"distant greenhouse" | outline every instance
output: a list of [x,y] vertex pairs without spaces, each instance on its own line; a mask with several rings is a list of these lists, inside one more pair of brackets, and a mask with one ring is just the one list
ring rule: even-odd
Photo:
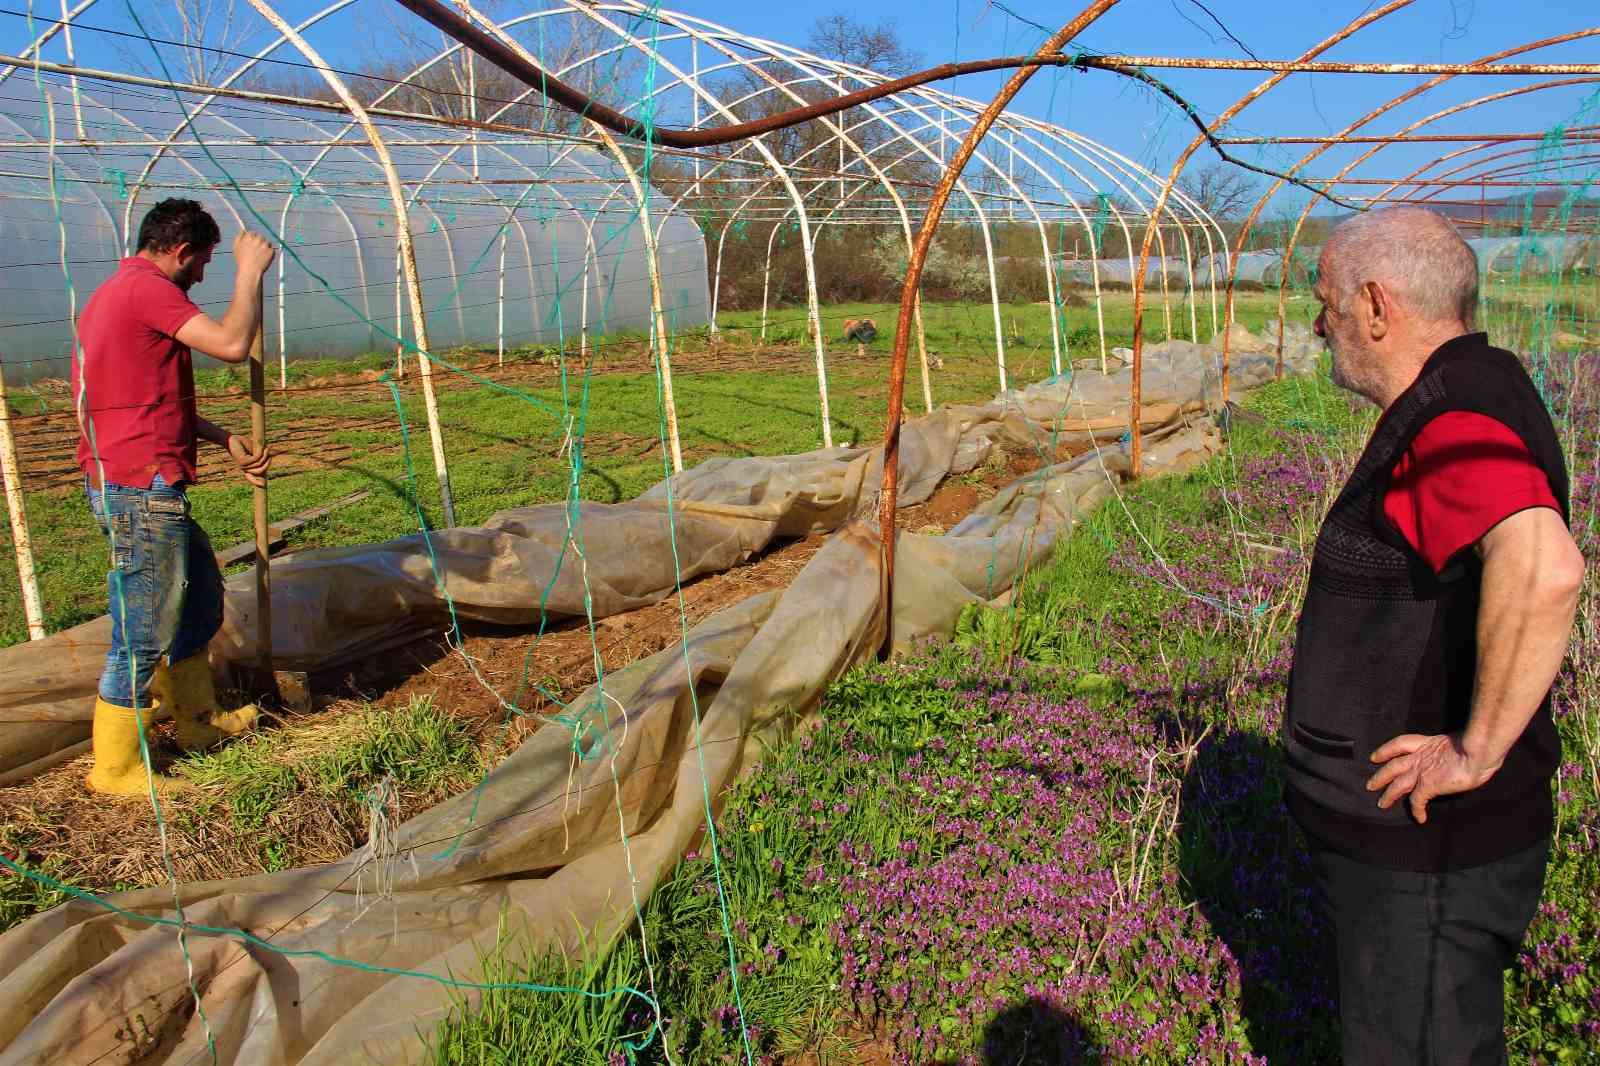
[[[1473,250],[1484,275],[1528,274],[1543,275],[1561,271],[1596,268],[1600,263],[1600,243],[1580,236],[1531,235],[1469,238],[1466,242]],[[1283,258],[1283,249],[1265,249],[1241,253],[1238,257],[1236,281],[1275,287],[1280,283]],[[1313,283],[1322,245],[1298,246],[1294,249],[1288,280],[1291,287],[1305,287]],[[1196,268],[1194,281],[1197,286],[1211,284],[1225,285],[1228,275],[1227,256],[1220,254],[1201,259]]]
[[1484,274],[1546,274],[1573,269],[1594,268],[1596,264],[1596,247],[1592,240],[1564,234],[1546,235],[1531,235],[1473,238],[1468,240],[1478,258],[1480,269]]
[[[1243,252],[1237,258],[1236,281],[1276,287],[1281,280],[1284,254],[1281,248]],[[1321,246],[1296,247],[1292,256],[1288,281],[1291,286],[1305,286],[1311,283],[1318,258],[1321,252]],[[1228,256],[1221,254],[1203,258],[1196,268],[1196,285],[1209,284],[1214,280],[1217,285],[1225,284],[1228,274]]]
[[[1131,285],[1138,258],[1123,257],[1094,260],[1066,260],[1061,263],[1062,276],[1070,282],[1081,285],[1091,285],[1097,280],[1102,284]],[[1147,277],[1159,286],[1163,265],[1167,272],[1169,283],[1187,285],[1187,269],[1183,259],[1170,257],[1163,259],[1152,256],[1147,267]]]
[[[394,349],[393,333],[409,331],[398,268],[394,216],[381,169],[360,129],[338,115],[217,100],[191,119],[171,92],[101,85],[79,89],[55,80],[0,95],[0,199],[0,273],[6,297],[0,305],[0,356],[12,381],[63,376],[69,368],[71,314],[130,251],[145,210],[169,195],[198,199],[217,218],[224,240],[203,284],[191,294],[201,306],[219,315],[232,291],[231,239],[241,226],[280,233],[292,254],[280,255],[264,288],[268,359],[351,355]],[[617,164],[588,145],[484,132],[478,143],[428,141],[425,128],[394,129],[387,138],[410,208],[431,347],[549,344],[621,328],[648,329],[651,306],[646,253],[632,198],[609,191],[628,188]],[[705,324],[709,307],[706,246],[695,221],[657,194],[649,205],[658,236],[663,303],[675,329]],[[38,149],[54,139],[53,155]]]

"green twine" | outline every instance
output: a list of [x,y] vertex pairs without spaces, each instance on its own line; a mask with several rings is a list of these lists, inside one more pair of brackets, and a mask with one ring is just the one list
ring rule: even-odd
[[[419,970],[363,963],[316,949],[296,949],[279,946],[239,928],[218,926],[127,910],[108,899],[57,880],[45,874],[25,868],[4,854],[0,854],[0,865],[25,878],[80,901],[95,905],[121,918],[158,927],[173,928],[181,933],[230,939],[286,957],[315,959],[336,967],[377,975],[425,980],[452,989],[481,992],[518,990],[545,993],[571,993],[598,1000],[610,999],[626,995],[635,997],[654,1008],[657,1002],[647,993],[627,985],[601,991],[532,982],[473,982]],[[647,1046],[654,1038],[656,1027],[655,1023],[639,1041],[622,1041],[629,1051],[636,1052]]]

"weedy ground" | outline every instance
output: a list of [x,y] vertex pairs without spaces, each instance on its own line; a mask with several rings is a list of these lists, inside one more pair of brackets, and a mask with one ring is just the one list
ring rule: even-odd
[[[646,908],[645,928],[576,962],[550,958],[527,972],[490,955],[486,974],[586,989],[590,995],[491,993],[436,1032],[437,1062],[736,1062],[746,1058],[793,1062],[1334,1061],[1326,988],[1317,975],[1321,933],[1307,907],[1303,845],[1280,813],[1277,730],[1297,598],[1316,521],[1370,423],[1324,380],[1285,382],[1256,393],[1234,424],[1231,450],[1191,475],[1141,483],[1106,503],[1028,581],[1010,609],[968,612],[955,635],[899,663],[855,672],[833,687],[818,722],[768,758],[728,796],[717,848],[690,854]],[[485,749],[458,719],[422,700],[399,708],[338,711],[178,765],[205,795],[173,828],[179,877],[203,878],[216,848],[254,849],[266,869],[331,857],[356,846],[397,782],[401,817],[464,788],[482,772]],[[1557,696],[1567,755],[1559,781],[1560,831],[1543,907],[1508,986],[1508,1029],[1517,1062],[1584,1062],[1600,1034],[1600,618],[1592,581]],[[580,484],[586,499],[626,499],[662,476],[656,380],[620,355],[609,373],[534,383],[532,400],[473,384],[442,393],[462,522],[479,521],[500,507],[560,498],[570,469],[559,453],[568,414],[599,447]],[[416,501],[435,519],[425,445],[413,437],[414,488],[386,388],[306,393],[295,409],[344,428],[351,459],[295,471],[274,483],[275,517],[365,486],[381,491],[291,538],[295,546],[363,541],[416,529]],[[781,368],[700,369],[679,378],[688,459],[816,447],[815,383],[802,342]],[[1593,358],[1546,363],[1546,385],[1573,453],[1575,521],[1586,554],[1595,558],[1600,378]],[[92,615],[104,567],[76,495],[30,495],[35,527],[52,529],[45,583],[59,625]],[[134,846],[112,857],[66,857],[50,846],[64,805],[41,796],[55,824],[8,806],[3,846],[64,880],[103,889],[148,882],[159,852]],[[870,440],[881,420],[882,340],[863,358],[840,352],[829,369],[837,440]],[[1017,307],[1008,362],[1020,382],[1050,372],[1046,309]],[[196,492],[197,509],[219,544],[248,535],[249,493],[221,481]],[[986,399],[994,390],[992,355],[967,355],[937,371],[935,401]],[[34,881],[0,882],[0,929],[58,900]],[[929,310],[930,346],[970,346],[974,309]],[[239,382],[216,380],[202,403],[239,412]],[[401,410],[415,432],[420,401],[405,391]],[[647,987],[641,943],[657,962],[656,986]],[[658,1011],[621,987],[652,991]]]
[[[345,703],[295,721],[292,728],[268,728],[216,751],[180,757],[164,771],[196,786],[179,800],[163,803],[167,844],[165,851],[149,811],[109,803],[84,791],[78,773],[48,773],[26,787],[0,790],[0,851],[66,885],[97,892],[159,884],[173,877],[190,881],[271,871],[337,859],[365,843],[377,818],[393,824],[471,786],[480,778],[492,747],[466,721],[446,713],[427,698],[415,698],[402,707],[375,708]],[[66,893],[8,872],[0,873],[0,931],[66,898]],[[90,850],[72,845],[87,838],[115,844]]]
[[[1234,423],[1230,450],[1190,475],[1142,482],[1103,504],[1003,610],[969,610],[953,636],[902,661],[855,671],[830,689],[819,720],[763,760],[726,798],[715,849],[705,842],[648,901],[643,926],[581,966],[545,959],[532,979],[584,988],[590,995],[503,992],[458,1013],[435,1034],[435,1063],[575,1062],[794,1063],[1337,1062],[1331,999],[1320,969],[1325,935],[1310,906],[1305,845],[1280,808],[1282,757],[1277,739],[1295,615],[1316,523],[1371,425],[1326,379],[1275,384],[1254,395]],[[1517,1063],[1589,1062],[1600,1039],[1600,607],[1592,580],[1556,696],[1566,755],[1558,782],[1559,831],[1542,908],[1507,984],[1507,1032]],[[1589,356],[1547,381],[1551,403],[1574,441],[1574,525],[1587,556],[1596,557],[1600,358]],[[616,990],[625,985],[652,993],[657,1007]],[[641,941],[655,960],[653,988],[641,960]]]

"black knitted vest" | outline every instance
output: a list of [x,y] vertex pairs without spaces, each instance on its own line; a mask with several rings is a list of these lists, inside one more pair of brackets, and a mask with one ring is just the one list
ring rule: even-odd
[[1364,784],[1376,769],[1369,757],[1376,748],[1401,733],[1436,734],[1463,730],[1470,712],[1476,664],[1476,629],[1482,566],[1474,551],[1464,549],[1437,576],[1384,516],[1381,505],[1393,467],[1428,421],[1448,411],[1470,411],[1493,417],[1515,431],[1545,472],[1566,519],[1569,480],[1556,431],[1533,383],[1514,355],[1489,346],[1483,333],[1449,341],[1431,356],[1416,381],[1387,410],[1319,531],[1299,625],[1284,725],[1288,809],[1316,843],[1362,861],[1398,870],[1450,870],[1491,862],[1537,843],[1552,827],[1550,783],[1561,753],[1547,697],[1495,776],[1478,790],[1430,801],[1427,824],[1416,824],[1405,801],[1383,812]]

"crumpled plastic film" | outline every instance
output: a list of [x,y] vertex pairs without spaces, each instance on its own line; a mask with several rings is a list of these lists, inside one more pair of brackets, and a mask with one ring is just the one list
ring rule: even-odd
[[[573,702],[580,728],[547,725],[510,755],[477,787],[397,827],[397,855],[380,868],[360,851],[328,866],[181,887],[184,917],[193,925],[244,929],[276,950],[192,931],[186,942],[221,1061],[263,1065],[419,1061],[429,1032],[465,994],[424,978],[381,972],[390,967],[472,980],[484,953],[559,946],[574,954],[607,942],[631,922],[633,904],[618,823],[619,800],[639,897],[644,899],[703,828],[701,762],[712,797],[720,796],[763,741],[778,738],[814,710],[827,684],[873,652],[882,639],[879,533],[869,513],[878,482],[876,450],[836,450],[802,456],[714,461],[678,475],[674,502],[685,577],[737,562],[776,536],[837,529],[786,590],[760,593],[693,626],[684,641],[612,673]],[[998,440],[1051,452],[1053,429],[1081,454],[1062,460],[1060,451],[942,537],[899,533],[892,633],[896,645],[950,628],[963,605],[999,596],[1127,474],[1127,447],[1109,421],[1112,398],[1084,375],[1010,394],[982,407],[948,408],[908,425],[904,482],[923,499],[949,470]],[[103,1061],[210,1062],[173,931],[74,900],[0,936],[0,1066]],[[381,545],[303,553],[274,568],[274,611],[297,609],[298,663],[313,665],[318,640],[331,656],[347,656],[440,617],[431,569],[408,539]],[[446,581],[459,613],[524,621],[530,606],[503,585],[541,592],[550,572],[520,573],[559,549],[560,532],[542,508],[503,512],[484,528],[447,533]],[[607,613],[672,594],[672,571],[643,554],[663,535],[664,491],[658,488],[631,504],[587,508],[583,520],[592,578],[604,577]],[[1208,420],[1183,416],[1215,404],[1203,375],[1156,368],[1147,373],[1146,391],[1169,412],[1146,441],[1146,468],[1159,473],[1200,462],[1219,445]],[[172,917],[173,890],[162,887],[108,897],[132,914]],[[243,588],[229,588],[230,629],[212,650],[248,658]],[[1257,354],[1233,361],[1233,387],[1243,390],[1271,378],[1274,360]],[[343,596],[380,596],[390,612],[347,606]],[[1316,357],[1308,346],[1289,363],[1301,370]],[[697,751],[691,691],[697,696],[702,726]],[[340,583],[335,593],[313,594],[327,580]]]

